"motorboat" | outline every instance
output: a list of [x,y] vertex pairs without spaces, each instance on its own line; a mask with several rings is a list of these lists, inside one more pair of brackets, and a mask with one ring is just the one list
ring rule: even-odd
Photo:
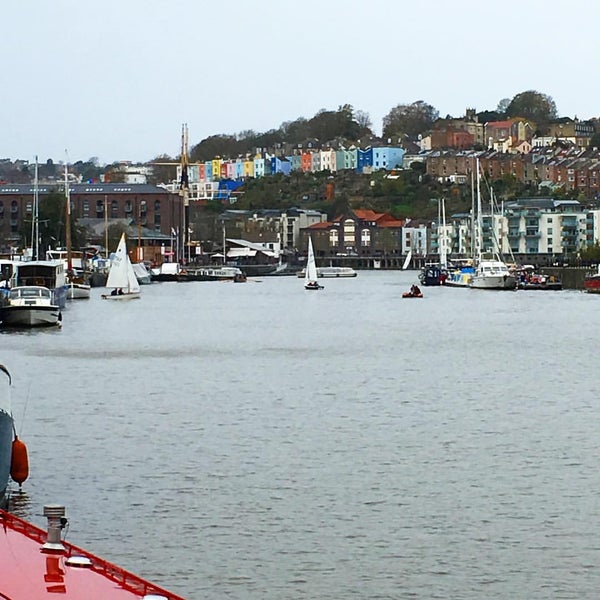
[[52,301],[60,308],[64,308],[66,303],[67,295],[67,276],[65,266],[63,261],[59,259],[54,259],[50,260],[46,260],[16,261],[10,283],[10,288],[21,287],[43,287],[49,289],[52,295]]
[[179,281],[233,281],[244,275],[243,271],[237,267],[223,266],[205,267],[187,267],[180,272],[179,277]]
[[60,307],[53,300],[52,290],[42,286],[18,286],[11,288],[8,299],[8,303],[0,307],[0,318],[2,326],[40,327],[45,326],[56,326],[61,324],[62,318]]
[[[346,278],[357,277],[358,274],[356,270],[350,267],[328,266],[323,267],[317,267],[317,278]],[[300,278],[305,278],[305,269],[303,269],[296,275]]]
[[600,293],[600,265],[599,263],[597,271],[592,271],[585,275],[584,282],[584,288],[586,292],[591,293]]
[[476,289],[503,290],[515,290],[517,287],[517,279],[514,273],[511,272],[505,262],[500,259],[497,254],[489,253],[484,253],[481,257],[476,266],[470,282],[470,287]]

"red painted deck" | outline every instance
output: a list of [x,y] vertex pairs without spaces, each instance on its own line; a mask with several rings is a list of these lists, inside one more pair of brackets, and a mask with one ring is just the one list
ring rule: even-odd
[[[104,600],[127,600],[144,598],[144,596],[162,596],[168,600],[184,600],[184,599],[144,580],[67,542],[63,542],[66,551],[59,554],[42,552],[41,547],[46,542],[47,532],[7,512],[0,509],[0,597],[12,600],[34,600],[56,598],[58,593],[62,599],[102,598]],[[91,564],[85,567],[68,565],[71,557],[81,557],[89,560]]]

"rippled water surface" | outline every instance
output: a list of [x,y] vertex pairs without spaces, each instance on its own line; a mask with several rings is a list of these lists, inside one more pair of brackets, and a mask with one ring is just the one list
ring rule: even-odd
[[599,297],[578,292],[498,292],[426,287],[423,300],[401,300],[401,293],[417,280],[414,272],[361,272],[355,280],[324,280],[325,290],[307,293],[296,277],[265,278],[244,283],[163,283],[143,287],[140,301],[117,303],[102,301],[96,288],[91,299],[68,304],[60,331],[2,332],[2,359],[13,375],[12,399],[17,425],[29,447],[31,475],[17,511],[41,526],[43,504],[65,503],[69,520],[68,540],[188,598],[290,599],[487,598],[597,598],[600,587],[599,501],[600,411],[597,369]]

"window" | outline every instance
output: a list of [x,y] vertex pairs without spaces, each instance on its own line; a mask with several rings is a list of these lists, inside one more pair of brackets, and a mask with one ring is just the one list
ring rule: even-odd
[[552,233],[552,228],[548,228],[547,230],[547,234],[550,235],[552,235],[553,231]]

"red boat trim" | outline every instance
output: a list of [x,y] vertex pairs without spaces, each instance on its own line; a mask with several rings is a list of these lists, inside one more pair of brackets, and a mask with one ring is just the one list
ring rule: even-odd
[[[142,598],[146,595],[164,596],[167,600],[185,600],[185,599],[145,580],[68,542],[62,541],[65,552],[55,553],[42,553],[41,546],[46,542],[48,535],[46,531],[12,514],[0,509],[0,574],[3,567],[8,568],[8,563],[18,556],[25,556],[24,564],[20,564],[10,574],[5,573],[0,579],[0,598],[10,598],[10,600],[36,600],[60,593],[62,598],[66,599],[78,597],[69,593],[69,587],[73,587],[72,592],[81,591],[81,578],[97,579],[99,576],[118,584],[118,588],[112,586],[107,590],[103,589],[103,599],[108,600],[119,598]],[[89,560],[90,566],[67,565],[66,560],[70,557],[83,557]],[[14,595],[22,590],[28,592],[28,597]],[[53,560],[57,562],[53,571],[48,566]],[[89,592],[89,597],[94,597],[93,588]],[[66,568],[71,579],[67,582]],[[92,585],[94,581],[88,581],[85,585]],[[32,588],[31,583],[34,579],[36,584]],[[37,596],[31,596],[31,592],[36,592]],[[131,593],[123,596],[124,591]]]

